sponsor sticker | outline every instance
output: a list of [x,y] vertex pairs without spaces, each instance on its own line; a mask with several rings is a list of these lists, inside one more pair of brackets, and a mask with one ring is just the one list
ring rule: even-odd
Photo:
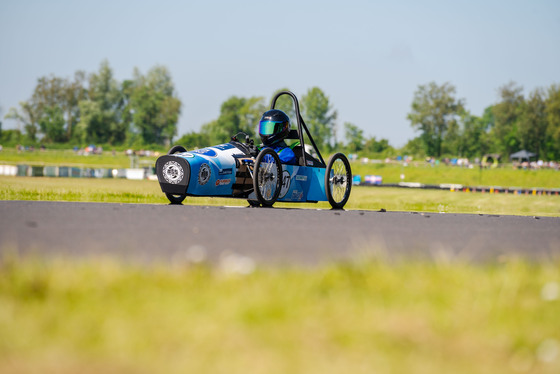
[[289,189],[291,181],[291,177],[289,172],[287,170],[283,170],[281,190],[278,198],[280,199],[284,197],[287,193]]
[[298,181],[307,181],[307,176],[305,175],[296,175],[295,179]]
[[230,184],[231,180],[232,179],[217,179],[215,185],[217,186],[215,187],[222,186]]
[[227,143],[226,144],[216,145],[218,146],[213,146],[213,148],[216,148],[220,150],[226,150],[231,149],[236,147],[231,144]]
[[306,162],[308,166],[313,166],[314,163],[312,162],[314,161],[308,160]]
[[219,175],[228,175],[233,173],[233,169],[231,168],[228,168],[224,169],[220,169],[219,171]]
[[292,193],[292,195],[291,199],[294,201],[301,201],[303,198],[303,191],[294,190]]
[[184,173],[182,166],[178,162],[174,161],[169,161],[164,164],[162,170],[162,174],[164,178],[168,183],[173,184],[177,184],[183,179]]
[[201,164],[198,176],[198,182],[200,186],[204,185],[209,181],[211,174],[211,169],[209,165],[205,163],[204,163],[202,164]]
[[195,153],[205,156],[212,157],[217,157],[217,152],[214,150],[210,148],[205,148],[201,149],[192,151],[190,152]]

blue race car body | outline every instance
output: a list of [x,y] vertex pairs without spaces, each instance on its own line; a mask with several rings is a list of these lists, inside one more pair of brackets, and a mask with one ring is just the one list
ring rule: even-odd
[[[328,165],[325,164],[299,113],[299,106],[294,94],[287,92],[280,92],[273,101],[272,108],[278,96],[285,93],[293,97],[298,117],[298,130],[292,130],[288,138],[298,140],[292,147],[297,159],[297,165],[280,164],[278,156],[270,149],[257,149],[249,139],[244,143],[239,142],[235,136],[231,142],[201,149],[188,151],[180,146],[173,147],[168,154],[160,157],[156,162],[156,173],[162,190],[172,203],[181,203],[186,196],[208,196],[242,198],[247,200],[252,205],[271,206],[275,201],[288,202],[308,202],[329,201],[334,208],[342,208],[349,197],[352,178],[349,163],[345,156],[339,153],[333,156]],[[315,151],[317,158],[306,152],[303,143],[303,129],[307,132]]]
[[[177,153],[160,157],[156,164],[157,175],[163,192],[179,195],[237,197],[257,200],[252,190],[252,180],[247,174],[255,162],[233,142],[197,150]],[[325,190],[325,167],[319,167],[292,165],[282,165],[281,189],[277,201],[296,202],[308,202],[327,201]]]

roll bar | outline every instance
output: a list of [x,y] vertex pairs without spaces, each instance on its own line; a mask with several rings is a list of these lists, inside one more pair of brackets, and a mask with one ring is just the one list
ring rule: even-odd
[[280,91],[274,96],[272,100],[270,109],[275,109],[276,102],[279,97],[283,95],[287,95],[291,97],[294,103],[297,120],[298,132],[299,140],[302,146],[303,150],[302,154],[304,166],[306,166],[306,157],[305,152],[303,131],[304,129],[311,143],[321,162],[326,165],[318,148],[313,139],[300,113],[299,103],[297,98],[293,92],[289,91]]

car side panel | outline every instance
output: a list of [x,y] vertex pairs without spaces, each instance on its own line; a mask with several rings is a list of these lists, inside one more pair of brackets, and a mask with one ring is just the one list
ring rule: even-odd
[[324,189],[324,182],[325,168],[320,168],[299,166],[287,165],[283,165],[283,171],[282,186],[278,201],[287,202],[323,201],[326,201],[326,195]]

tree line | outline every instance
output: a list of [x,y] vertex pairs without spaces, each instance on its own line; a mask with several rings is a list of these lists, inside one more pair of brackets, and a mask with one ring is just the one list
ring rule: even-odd
[[512,82],[499,88],[499,102],[485,108],[482,116],[473,115],[465,106],[465,100],[456,98],[456,88],[447,82],[441,85],[432,82],[425,85],[420,85],[414,94],[411,110],[407,117],[410,121],[413,128],[420,132],[418,137],[410,141],[405,148],[412,154],[420,153],[438,158],[444,155],[452,155],[470,158],[482,156],[486,154],[499,154],[504,159],[508,159],[510,154],[524,149],[534,153],[538,159],[549,160],[560,160],[560,85],[554,84],[547,88],[537,88],[524,97],[523,88]]
[[[181,106],[169,71],[164,66],[155,66],[144,75],[138,69],[134,70],[132,78],[120,82],[115,79],[108,62],[103,61],[97,72],[89,74],[78,70],[72,79],[50,76],[40,77],[30,99],[20,103],[19,108],[10,108],[4,118],[16,120],[19,130],[2,130],[0,121],[0,140],[7,142],[24,142],[126,145],[153,145],[168,146],[172,143],[181,144],[189,148],[200,147],[227,142],[235,133],[244,132],[258,141],[257,126],[262,115],[269,107],[270,100],[262,96],[243,97],[231,96],[221,104],[218,118],[202,125],[199,131],[190,131],[174,142]],[[383,157],[399,154],[436,157],[449,156],[473,158],[491,154],[500,154],[505,160],[511,153],[524,149],[534,153],[542,160],[560,160],[560,85],[554,84],[547,88],[537,88],[525,96],[521,87],[512,82],[500,87],[498,102],[487,107],[481,116],[474,115],[466,107],[465,99],[457,98],[455,87],[451,83],[438,84],[432,82],[417,86],[407,118],[419,135],[397,151],[390,145],[388,140],[365,136],[361,126],[344,121],[341,132],[338,126],[338,114],[328,96],[318,87],[309,88],[300,98],[301,113],[316,143],[322,151],[339,150],[366,156]],[[296,119],[292,99],[284,94],[276,103],[276,108],[286,111],[295,127]],[[288,88],[280,88],[274,94]]]
[[164,66],[155,66],[144,75],[138,69],[134,70],[132,78],[120,82],[115,79],[108,61],[100,63],[99,71],[89,74],[78,70],[72,79],[58,77],[53,75],[39,78],[32,95],[27,101],[20,102],[19,108],[10,108],[4,118],[17,121],[18,130],[3,131],[2,138],[9,141],[12,137],[19,142],[64,143],[76,143],[81,144],[98,143],[115,145],[140,143],[149,144],[169,144],[177,132],[177,124],[181,108],[181,102],[178,98],[169,71]]

